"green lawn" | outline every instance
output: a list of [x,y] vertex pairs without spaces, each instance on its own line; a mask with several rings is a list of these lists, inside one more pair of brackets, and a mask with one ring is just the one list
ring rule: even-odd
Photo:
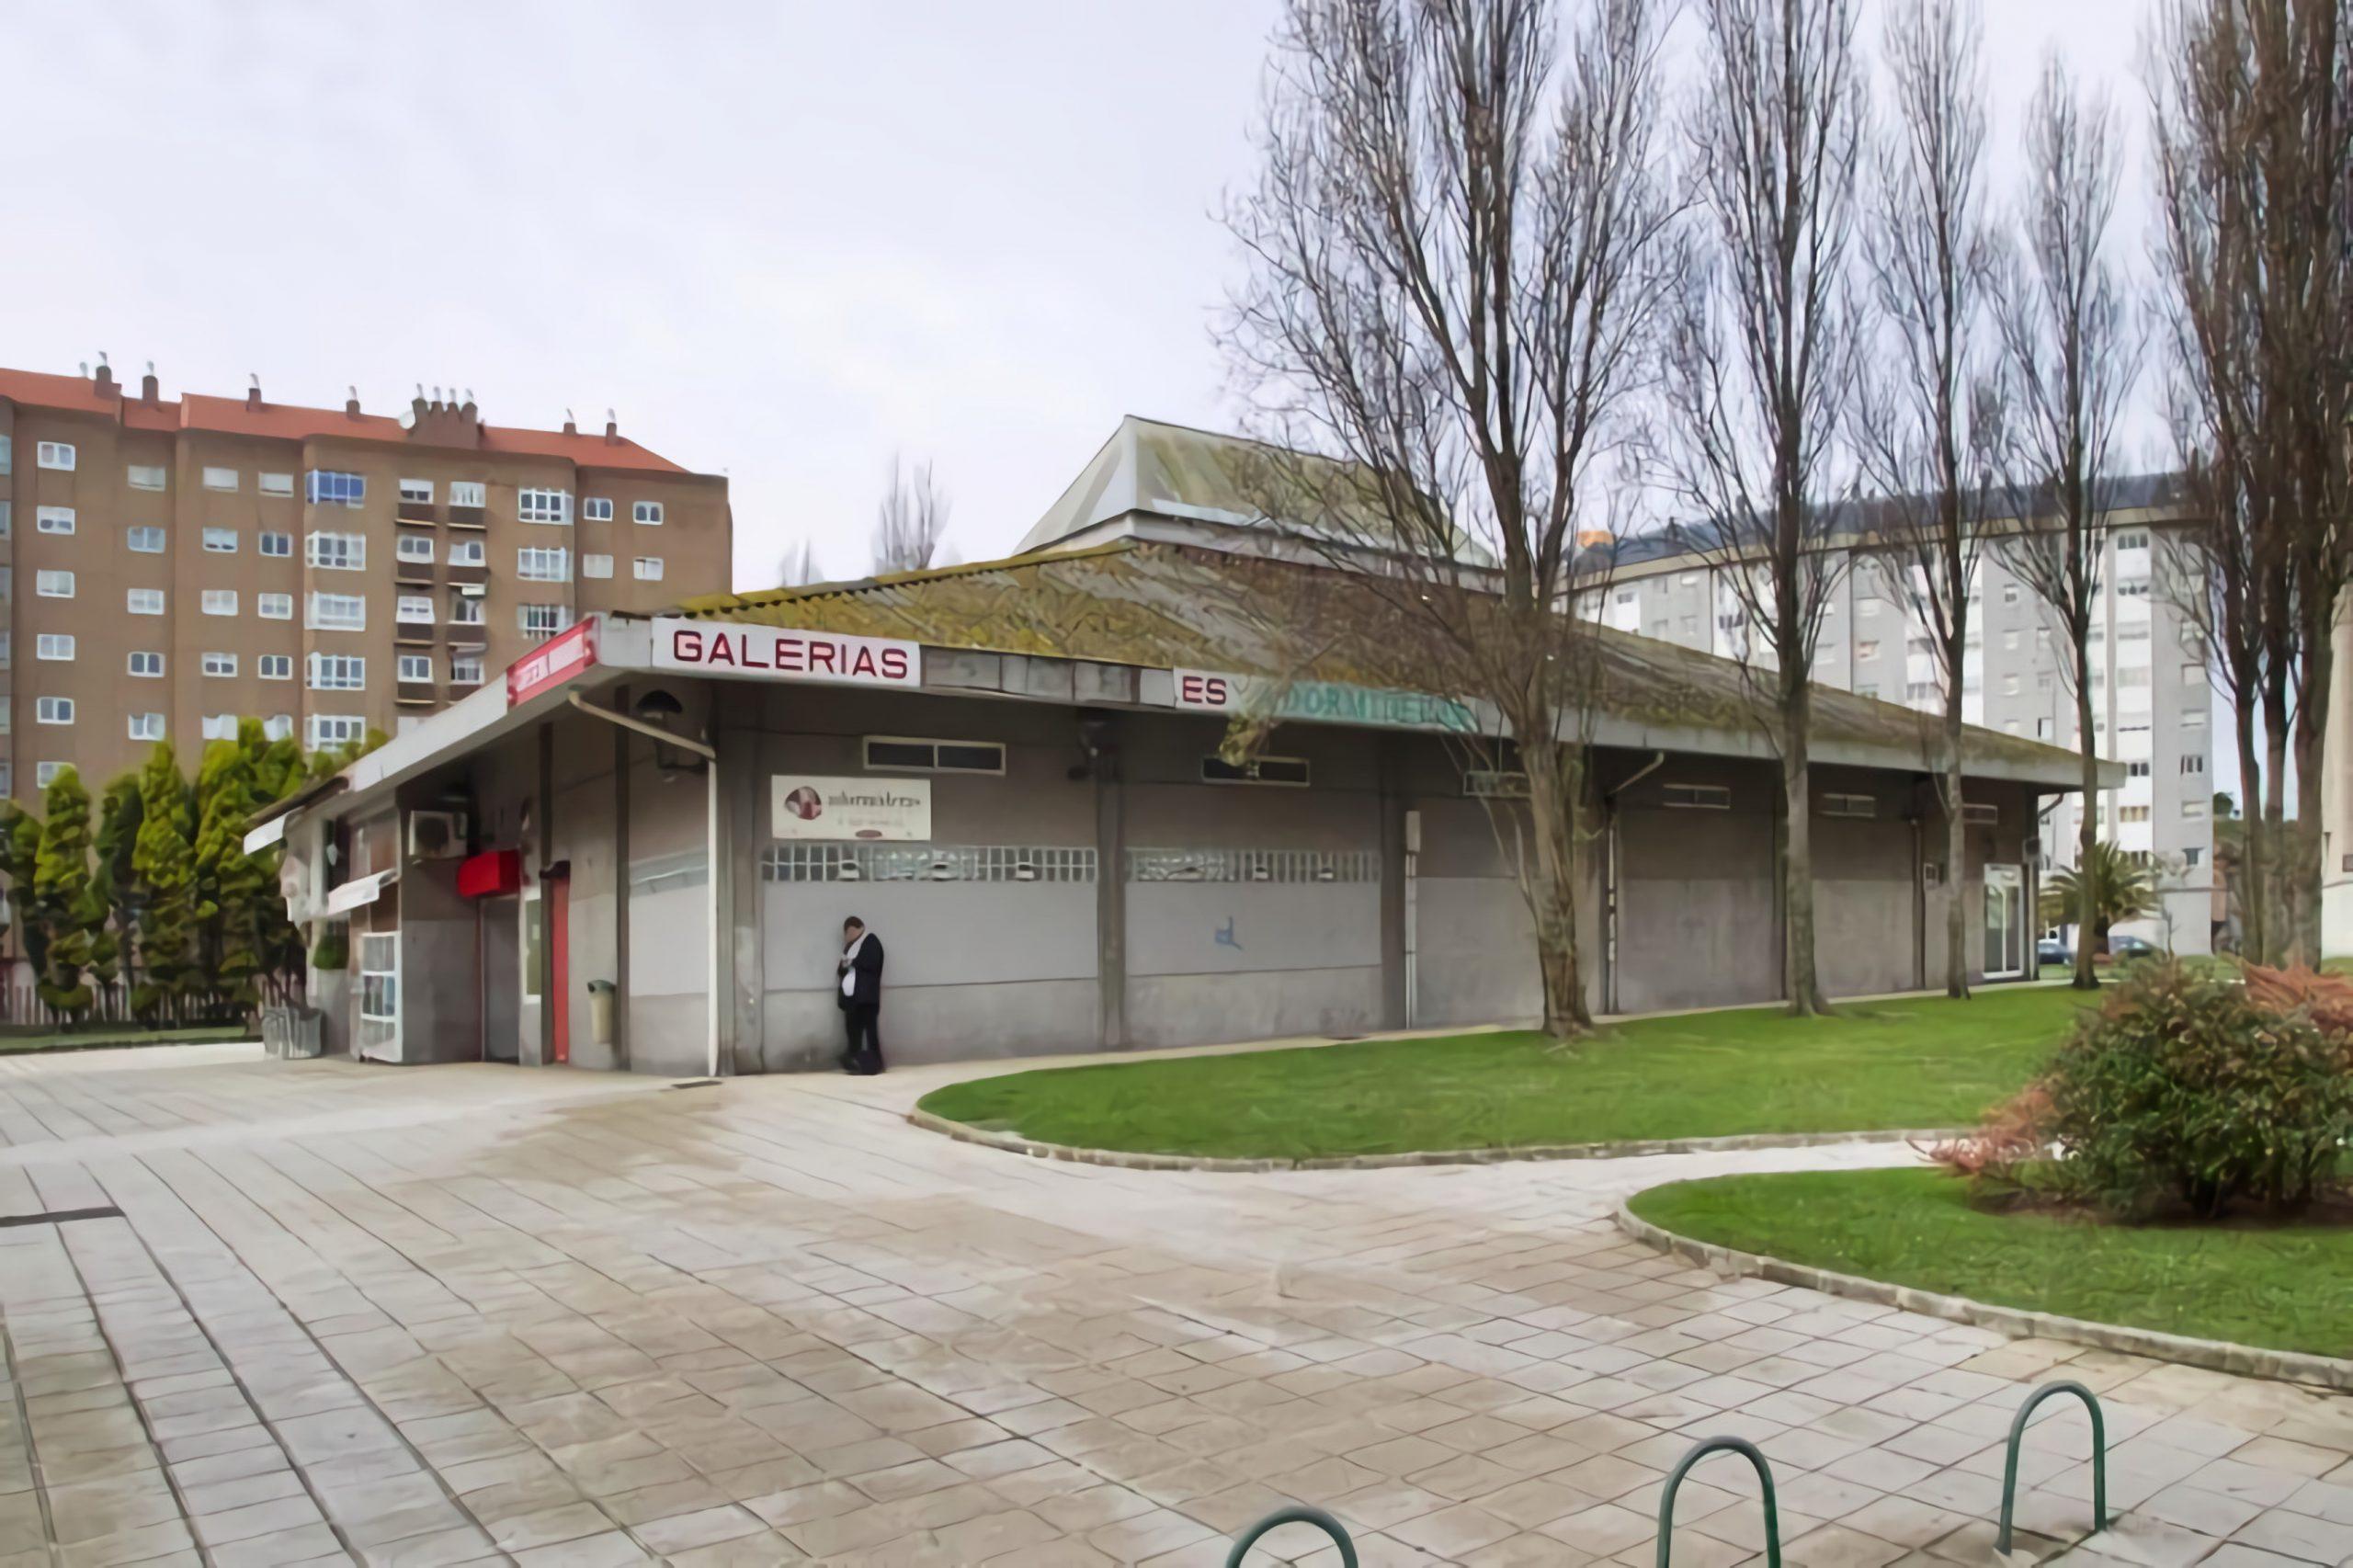
[[2024,1083],[2063,1035],[2082,998],[2063,988],[1988,987],[1966,1004],[1938,998],[1847,1005],[1832,1019],[1792,1020],[1771,1009],[1745,1009],[1631,1021],[1564,1054],[1538,1032],[1486,1033],[1030,1071],[968,1081],[926,1095],[922,1108],[948,1119],[1057,1143],[1122,1151],[1291,1159],[1337,1155],[1718,1135],[1961,1126]]
[[1631,1200],[1636,1214],[1677,1234],[1835,1270],[2019,1308],[2200,1337],[2341,1357],[2353,1356],[2353,1231],[2314,1225],[2245,1228],[2116,1225],[2043,1214],[2003,1214],[1971,1206],[1966,1183],[1938,1170],[1904,1169],[1729,1177],[1653,1188]]
[[146,1030],[125,1026],[93,1026],[82,1031],[28,1032],[20,1034],[0,1033],[0,1055],[46,1051],[246,1040],[256,1038],[253,1029],[244,1026],[232,1025]]

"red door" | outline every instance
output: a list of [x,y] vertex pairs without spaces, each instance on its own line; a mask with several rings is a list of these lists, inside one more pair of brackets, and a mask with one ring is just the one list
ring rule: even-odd
[[546,875],[542,881],[545,920],[551,973],[548,1004],[551,1009],[554,1061],[560,1064],[569,1063],[568,956],[568,875]]

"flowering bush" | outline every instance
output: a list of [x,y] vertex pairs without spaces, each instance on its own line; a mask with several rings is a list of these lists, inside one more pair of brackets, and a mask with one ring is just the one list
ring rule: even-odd
[[2270,984],[2245,988],[2218,971],[2195,972],[2171,961],[2144,966],[2115,988],[2099,1012],[2080,1023],[2043,1080],[2050,1100],[2049,1131],[2061,1152],[2055,1173],[2063,1188],[2120,1214],[2146,1214],[2171,1198],[2199,1218],[2213,1218],[2242,1199],[2278,1214],[2307,1205],[2332,1175],[2353,1130],[2353,1057],[2347,1034],[2315,1022],[2311,1001]]

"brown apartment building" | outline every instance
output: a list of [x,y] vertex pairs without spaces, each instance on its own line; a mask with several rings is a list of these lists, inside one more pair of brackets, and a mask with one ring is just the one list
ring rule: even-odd
[[523,651],[593,609],[646,611],[731,586],[732,520],[725,478],[694,473],[620,436],[485,425],[471,399],[417,397],[400,415],[271,403],[261,396],[162,398],[152,373],[133,391],[101,366],[94,377],[0,370],[0,795],[31,801],[63,766],[73,765],[94,790],[167,737],[189,758],[244,715],[320,748],[376,728],[391,734],[501,675]]

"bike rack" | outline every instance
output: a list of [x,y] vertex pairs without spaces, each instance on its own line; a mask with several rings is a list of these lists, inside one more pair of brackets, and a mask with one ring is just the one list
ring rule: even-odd
[[1320,1528],[1337,1547],[1344,1568],[1358,1568],[1358,1560],[1350,1536],[1335,1517],[1322,1509],[1302,1505],[1279,1509],[1261,1519],[1237,1539],[1226,1560],[1226,1568],[1240,1568],[1252,1546],[1264,1535],[1285,1523],[1306,1523]]
[[1719,1437],[1699,1441],[1677,1462],[1665,1483],[1660,1503],[1655,1559],[1656,1568],[1669,1568],[1674,1503],[1677,1492],[1686,1474],[1699,1460],[1715,1451],[1733,1451],[1746,1458],[1756,1471],[1762,1488],[1768,1568],[1780,1568],[1781,1560],[1776,1494],[1768,1461],[1759,1449],[1748,1440],[1733,1437]]
[[2104,1418],[2097,1398],[2081,1381],[2057,1381],[2040,1387],[2028,1396],[2012,1423],[2006,1448],[1997,1547],[2005,1555],[2012,1550],[2014,1508],[2020,1443],[2032,1412],[2046,1399],[2061,1393],[2074,1394],[2083,1402],[2090,1419],[2092,1437],[2094,1534],[2107,1528]]

